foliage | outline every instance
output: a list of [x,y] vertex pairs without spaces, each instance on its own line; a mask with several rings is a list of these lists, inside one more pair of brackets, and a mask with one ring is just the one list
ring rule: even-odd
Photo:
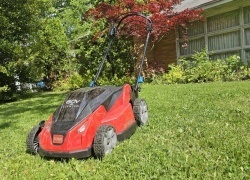
[[170,71],[161,77],[156,77],[153,83],[164,83],[168,84],[183,83],[195,83],[206,82],[223,81],[227,81],[244,80],[249,79],[250,75],[250,68],[246,65],[242,64],[240,57],[234,55],[229,57],[225,59],[219,59],[215,61],[209,59],[205,48],[202,52],[197,52],[188,60],[184,58],[179,60],[179,64],[173,64],[169,65]]
[[[84,87],[84,85],[87,85],[87,81],[86,83],[84,78],[85,77],[83,77],[77,73],[74,73],[69,76],[69,77],[61,79],[61,80],[56,81],[53,85],[53,89],[56,91],[58,91],[73,90],[78,89]],[[90,82],[89,80],[88,83]]]
[[64,99],[66,93],[48,93],[30,94],[30,98],[6,104],[0,106],[0,158],[1,162],[0,179],[124,179],[250,179],[250,169],[249,161],[250,151],[250,134],[249,129],[250,107],[249,81],[237,82],[170,85],[143,85],[140,96],[146,99],[149,109],[150,120],[147,125],[137,129],[131,138],[117,145],[114,151],[105,157],[102,161],[92,158],[81,160],[72,159],[68,160],[47,159],[25,153],[25,139],[31,128],[39,123],[41,119],[46,119]]
[[15,80],[15,78],[11,76],[8,76],[7,74],[0,72],[0,103],[11,100],[14,97],[12,97],[16,91]]
[[113,74],[115,75],[110,79],[109,79],[106,77],[100,78],[100,80],[98,82],[102,85],[112,85],[121,86],[125,84],[126,83],[133,85],[133,84],[135,81],[135,79],[129,76],[124,76],[120,78],[118,78],[117,74]]
[[[69,52],[72,56],[68,61],[71,63],[66,62],[67,60],[63,62],[66,66],[63,67],[68,67],[68,70],[64,70],[69,73],[58,78],[60,82],[54,82],[58,88],[59,83],[63,86],[61,89],[69,88],[70,89],[78,87],[87,86],[96,73],[103,56],[104,52],[106,51],[107,45],[109,41],[109,37],[107,33],[104,33],[102,31],[107,25],[103,20],[95,21],[85,18],[85,13],[90,7],[94,7],[90,4],[79,0],[75,0],[73,1],[69,1],[62,3],[57,4],[57,7],[60,7],[60,12],[58,16],[62,20],[65,31],[67,37],[70,42],[70,48]],[[133,62],[134,60],[132,52],[133,52],[133,42],[121,37],[115,40],[108,55],[108,60],[105,64],[103,70],[101,74],[101,78],[106,79],[112,79],[115,75],[119,78],[121,78],[126,74],[132,75],[131,74],[133,71]],[[82,83],[79,81],[78,86],[72,87],[70,81],[75,78],[73,74],[79,74],[82,78]],[[97,38],[95,34],[102,33],[102,35]],[[62,65],[58,67],[62,69]],[[95,3],[99,3],[97,0]]]
[[[1,77],[4,76],[8,75],[7,74],[7,72],[6,68],[0,65],[0,71]],[[8,85],[4,84],[1,83],[0,88],[0,93],[8,91]]]
[[[92,80],[93,75],[90,70],[87,70],[85,74],[83,76],[77,73],[72,74],[70,77],[66,78],[63,79],[58,81],[53,84],[53,89],[56,91],[64,91],[73,90],[85,87],[88,87],[93,79]],[[113,85],[120,86],[125,84],[126,83],[130,84],[132,85],[134,83],[135,79],[130,77],[131,76],[124,76],[120,78],[119,78],[117,74],[113,74],[115,75],[110,78],[109,78],[106,76],[101,76],[98,81],[98,85]]]
[[71,57],[67,52],[69,46],[66,35],[65,35],[63,27],[59,18],[55,17],[49,19],[45,18],[40,28],[42,28],[37,32],[36,39],[37,43],[33,45],[31,53],[32,55],[28,58],[28,63],[31,69],[34,73],[33,76],[35,79],[44,78],[47,85],[50,89],[52,83],[58,79],[60,75],[66,72],[70,67],[68,62],[71,61]]
[[52,84],[53,91],[57,92],[58,91],[66,91],[73,90],[88,86],[90,82],[89,78],[86,79],[86,78],[78,73],[74,72],[76,73],[72,73],[66,77],[59,78],[59,79]]
[[[181,2],[178,0],[149,0],[143,1],[129,0],[123,1],[125,0],[119,0],[114,3],[103,2],[98,4],[97,7],[93,8],[88,12],[89,16],[98,19],[103,18],[110,22],[115,22],[119,19],[118,17],[125,13],[132,12],[138,12],[143,13],[150,17],[153,23],[153,29],[152,34],[155,40],[164,35],[171,30],[181,27],[186,28],[186,22],[193,20],[201,20],[202,16],[201,14],[202,10],[188,10],[188,9],[178,13],[174,12],[173,6]],[[145,23],[141,17],[136,17],[132,16],[132,17],[126,19],[124,23],[123,29],[126,29],[126,33],[133,36],[146,36],[146,28],[142,28]]]
[[[108,55],[107,60],[104,65],[103,69],[100,75],[100,78],[112,79],[115,75],[119,78],[123,78],[125,76],[131,76],[134,70],[135,61],[135,56],[133,56],[133,45],[132,41],[128,41],[121,37],[121,38],[115,40],[115,41],[111,47],[111,50]],[[81,64],[80,68],[80,72],[84,77],[86,73],[92,76],[91,78],[93,78],[97,71],[102,60],[103,55],[107,47],[110,39],[107,35],[102,38],[98,38],[93,44],[91,38],[80,47],[85,49],[79,55],[79,59]]]
[[44,80],[48,88],[52,88],[52,84],[61,79],[80,69],[76,68],[78,64],[75,58],[75,53],[71,50],[74,46],[73,41],[79,37],[83,36],[86,31],[81,19],[83,13],[91,4],[77,0],[64,0],[57,2],[58,1],[42,0],[18,0],[9,2],[5,1],[0,4],[1,13],[0,18],[2,23],[0,26],[1,30],[0,35],[0,66],[3,66],[6,70],[5,74],[11,77],[18,76],[21,83],[34,82],[40,79]]
[[[0,37],[0,66],[4,68],[5,70],[3,77],[6,77],[4,81],[4,89],[8,91],[8,97],[14,96],[15,90],[13,86],[15,81],[14,77],[18,77],[19,81],[27,83],[36,81],[44,76],[52,78],[51,75],[58,73],[58,69],[63,69],[61,63],[57,63],[65,58],[65,41],[68,42],[63,37],[64,33],[62,27],[60,30],[61,22],[52,16],[56,13],[53,9],[51,1],[47,0],[19,0],[15,1],[4,1],[0,3],[1,14],[0,18],[2,22],[0,26],[1,30]],[[51,83],[47,83],[48,86]]]
[[[76,0],[69,0],[57,1],[41,0],[29,1],[19,0],[16,2],[3,2],[0,7],[3,11],[0,17],[4,23],[0,25],[1,29],[0,50],[1,50],[0,59],[0,72],[4,73],[4,76],[12,78],[18,76],[20,83],[34,82],[42,79],[46,84],[49,89],[55,88],[58,89],[58,85],[67,85],[70,90],[80,86],[80,79],[74,75],[79,73],[89,83],[91,79],[96,72],[102,56],[109,39],[108,35],[104,35],[97,40],[94,35],[99,32],[106,26],[102,20],[98,21],[87,20],[84,15],[89,8],[94,6],[90,3],[99,3],[99,1],[91,1],[91,2]],[[109,56],[109,62],[106,63],[105,68],[106,71],[102,73],[103,78],[110,79],[115,75],[120,78],[126,74],[131,74],[133,66],[131,52],[133,45],[131,41],[128,42],[119,40],[115,43]],[[7,82],[0,84],[1,91],[9,91],[14,81]],[[78,78],[77,83],[71,81]],[[65,86],[60,89],[65,89]]]
[[28,38],[28,34],[31,30],[34,19],[35,4],[33,1],[25,0],[19,0],[15,1],[1,1],[0,6],[1,11],[0,18],[1,23],[0,26],[1,31],[0,32],[0,80],[1,78],[0,85],[0,90],[1,88],[0,97],[1,101],[7,98],[8,100],[12,96],[15,91],[15,87],[13,86],[14,82],[14,78],[16,70],[15,65],[15,61],[23,57],[24,53],[25,46],[25,42]]

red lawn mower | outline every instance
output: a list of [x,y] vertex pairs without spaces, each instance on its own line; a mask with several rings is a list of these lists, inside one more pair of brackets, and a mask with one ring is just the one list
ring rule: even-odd
[[[117,26],[111,26],[110,36],[111,38],[101,63],[93,81],[91,82],[90,87],[83,88],[70,92],[64,101],[48,119],[47,121],[41,121],[38,126],[33,127],[26,138],[27,152],[34,154],[38,154],[44,157],[63,158],[84,158],[93,155],[99,158],[103,158],[106,154],[112,152],[118,141],[122,141],[130,137],[135,132],[137,125],[141,126],[146,124],[148,119],[148,110],[147,105],[144,99],[139,98],[138,94],[139,90],[139,84],[142,80],[141,72],[144,61],[150,34],[152,30],[152,24],[151,20],[142,14],[138,13],[127,13],[121,18]],[[146,19],[147,29],[148,32],[142,58],[140,64],[137,78],[134,86],[127,84],[120,87],[112,86],[96,86],[96,83],[105,62],[112,43],[116,35],[116,33],[123,20],[131,16],[139,16]]]

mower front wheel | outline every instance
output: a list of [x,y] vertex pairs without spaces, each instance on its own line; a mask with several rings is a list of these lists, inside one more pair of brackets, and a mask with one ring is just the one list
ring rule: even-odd
[[41,127],[39,126],[34,126],[29,133],[26,139],[26,144],[27,152],[35,155],[36,154],[38,153],[39,144],[39,140],[38,136],[41,131]]
[[143,126],[147,123],[148,119],[148,109],[146,101],[144,99],[136,98],[133,105],[133,111],[135,118],[135,119],[137,122],[139,126]]
[[117,136],[114,127],[107,125],[102,125],[104,126],[100,126],[97,131],[94,139],[93,148],[95,156],[100,159],[104,157],[106,154],[111,153],[115,146],[116,146],[117,142]]

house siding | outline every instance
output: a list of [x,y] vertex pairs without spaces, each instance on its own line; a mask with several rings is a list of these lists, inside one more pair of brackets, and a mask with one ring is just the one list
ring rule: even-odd
[[[145,65],[144,69],[149,69],[153,70],[157,72],[166,70],[167,69],[169,64],[174,63],[176,63],[177,56],[176,51],[176,33],[174,32],[169,32],[167,35],[155,43],[149,43],[147,51],[147,53],[145,61]],[[142,57],[145,40],[140,38],[135,38],[134,41],[134,48],[136,52],[139,56],[138,57],[138,63]]]
[[150,62],[151,65],[156,66],[159,68],[167,69],[168,65],[172,63],[176,63],[177,56],[176,51],[176,33],[174,32],[170,32],[167,36],[163,38],[158,42],[155,44],[153,50],[152,48],[153,58],[155,59],[151,59]]
[[[250,1],[244,0],[237,0],[231,2],[214,7],[210,9],[205,9],[204,13],[206,18],[206,22],[192,22],[188,29],[189,40],[187,48],[182,48],[183,42],[180,37],[177,41],[177,58],[182,57],[190,57],[195,51],[199,51],[207,47],[211,59],[222,59],[235,54],[241,57],[241,58],[245,63],[249,62],[250,56],[250,42],[249,38],[250,32]],[[197,28],[200,29],[204,29],[204,33],[201,31],[195,32]]]

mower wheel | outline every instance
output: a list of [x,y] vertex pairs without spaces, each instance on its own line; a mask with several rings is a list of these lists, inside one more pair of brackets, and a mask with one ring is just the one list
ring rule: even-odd
[[106,125],[102,125],[104,126],[100,126],[97,131],[94,139],[93,148],[95,156],[100,159],[104,157],[106,154],[111,153],[115,146],[116,146],[117,142],[117,136],[115,130],[112,126]]
[[29,133],[26,139],[26,144],[27,152],[35,155],[36,154],[38,153],[39,144],[39,140],[38,136],[41,131],[41,130],[40,126],[34,126]]
[[147,123],[148,119],[148,109],[146,101],[144,99],[136,98],[133,105],[133,111],[135,118],[135,119],[137,122],[139,126],[143,126]]

